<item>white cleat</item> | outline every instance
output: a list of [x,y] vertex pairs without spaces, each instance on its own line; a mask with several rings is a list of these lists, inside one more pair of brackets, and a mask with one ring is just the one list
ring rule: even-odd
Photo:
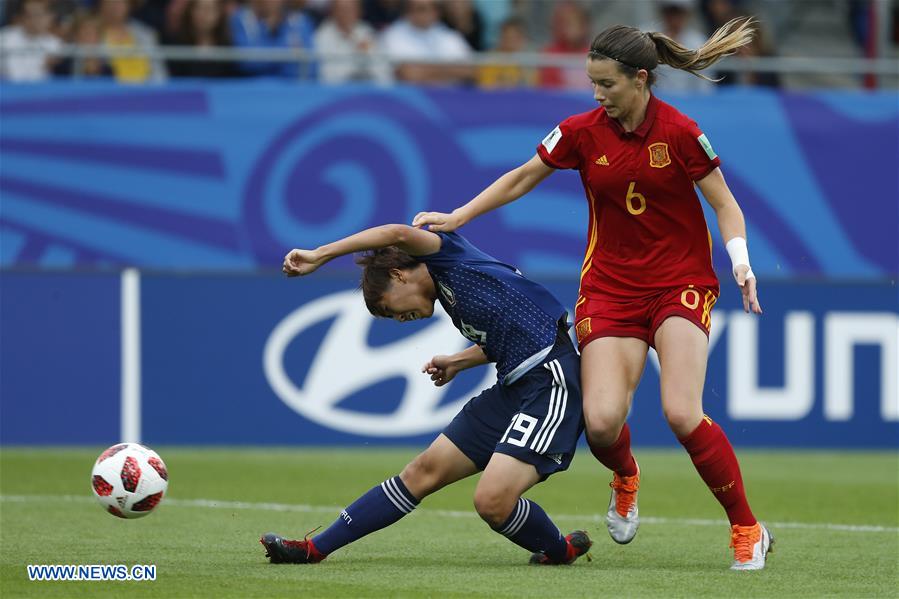
[[763,524],[758,522],[752,526],[745,526],[733,525],[731,535],[731,547],[734,548],[735,559],[730,569],[738,571],[760,570],[765,567],[767,554],[773,551],[774,538]]
[[606,519],[607,528],[613,540],[620,544],[626,544],[632,541],[636,534],[639,526],[639,520],[637,500],[637,492],[639,488],[640,476],[639,465],[636,475],[631,477],[621,477],[616,473],[610,485],[612,491]]

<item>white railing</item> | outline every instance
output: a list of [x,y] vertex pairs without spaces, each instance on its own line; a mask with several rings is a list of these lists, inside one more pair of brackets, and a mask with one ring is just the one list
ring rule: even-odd
[[[397,59],[381,53],[354,55],[313,52],[298,48],[271,48],[160,46],[151,48],[128,48],[82,45],[65,45],[54,55],[72,58],[105,58],[143,56],[152,60],[197,61],[267,62],[308,64],[320,61],[372,62],[391,65],[406,63],[464,66],[505,65],[533,68],[546,67],[583,68],[585,57],[576,55],[555,55],[530,52],[524,53],[475,53],[465,60],[450,62],[432,59],[415,60]],[[735,72],[766,72],[784,74],[822,74],[899,76],[899,60],[889,58],[765,57],[744,58],[732,56],[721,61],[715,68]],[[5,54],[32,53],[34,49],[4,49]]]

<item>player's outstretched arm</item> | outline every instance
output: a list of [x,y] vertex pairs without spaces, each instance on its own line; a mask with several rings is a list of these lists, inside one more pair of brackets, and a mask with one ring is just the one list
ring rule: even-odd
[[450,382],[462,370],[489,363],[489,360],[480,346],[475,345],[453,355],[437,355],[422,367],[422,372],[429,375],[435,386],[443,386]]
[[761,314],[762,310],[757,295],[757,280],[750,267],[746,238],[745,220],[741,209],[726,183],[720,168],[716,168],[697,183],[706,200],[716,213],[720,231],[732,261],[732,272],[742,294],[744,311]]
[[494,182],[468,203],[448,214],[437,212],[421,212],[415,216],[412,223],[414,227],[426,227],[431,231],[440,231],[447,232],[455,230],[478,216],[518,199],[530,191],[556,170],[545,164],[539,156],[536,155],[526,163],[506,173]]
[[390,224],[371,228],[313,250],[293,249],[284,258],[282,270],[288,277],[303,276],[311,273],[330,260],[344,255],[391,246],[396,246],[411,255],[427,255],[440,251],[441,241],[438,235],[402,224]]

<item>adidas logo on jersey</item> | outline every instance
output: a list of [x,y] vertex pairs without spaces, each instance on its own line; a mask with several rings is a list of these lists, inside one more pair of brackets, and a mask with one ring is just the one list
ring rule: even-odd
[[602,155],[601,157],[595,160],[595,164],[597,165],[604,166],[609,166],[609,162],[606,156],[607,155]]

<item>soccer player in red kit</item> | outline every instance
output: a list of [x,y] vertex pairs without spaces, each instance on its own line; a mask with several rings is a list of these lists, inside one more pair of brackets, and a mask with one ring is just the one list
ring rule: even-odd
[[661,401],[665,417],[707,486],[725,509],[731,525],[734,570],[762,570],[773,539],[765,526],[757,521],[748,504],[737,459],[723,430],[703,413],[702,402],[712,310],[720,291],[712,264],[711,239],[694,184],[715,211],[746,311],[762,314],[748,257],[744,216],[723,178],[717,154],[695,122],[651,94],[655,67],[661,63],[701,76],[699,72],[752,40],[752,19],[735,19],[721,28],[698,50],[689,50],[663,34],[616,25],[602,32],[594,40],[585,65],[599,108],[568,118],[545,137],[532,160],[502,176],[471,201],[449,214],[420,212],[412,223],[436,231],[452,231],[479,215],[522,197],[557,169],[578,169],[589,204],[587,247],[576,306],[576,330],[582,354],[582,384],[588,444],[598,460],[615,473],[606,523],[614,540],[622,545],[633,540],[639,521],[636,501],[641,472],[630,450],[630,431],[625,421],[651,345],[656,349],[660,363]]

